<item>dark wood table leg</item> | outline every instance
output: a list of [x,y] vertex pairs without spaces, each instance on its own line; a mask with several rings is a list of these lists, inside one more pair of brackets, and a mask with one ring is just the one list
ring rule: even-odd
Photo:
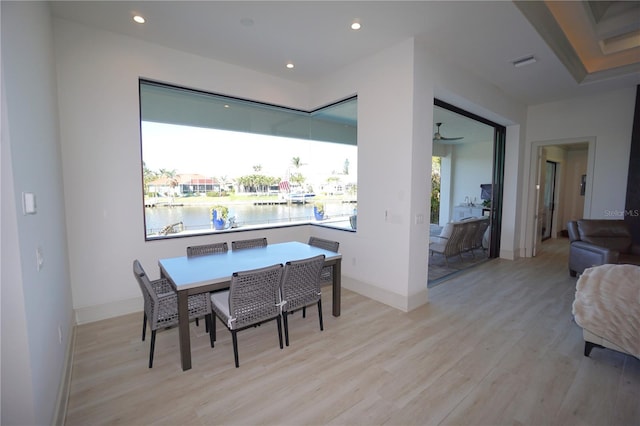
[[333,292],[332,290],[333,296],[333,316],[338,317],[341,313],[341,259],[339,258],[333,266]]
[[188,297],[188,293],[185,289],[184,291],[178,291],[178,304],[179,326],[179,339],[181,360],[183,372],[184,371],[191,369],[190,333],[189,328]]

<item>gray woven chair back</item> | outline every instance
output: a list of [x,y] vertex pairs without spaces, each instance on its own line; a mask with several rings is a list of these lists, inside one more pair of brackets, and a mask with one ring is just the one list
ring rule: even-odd
[[236,320],[231,323],[230,329],[238,329],[245,326],[261,322],[278,316],[280,311],[280,295],[279,289],[283,268],[281,263],[268,267],[234,273],[231,280],[229,294],[229,315]]
[[284,311],[290,312],[317,302],[321,298],[320,279],[321,272],[325,261],[325,255],[320,255],[311,258],[295,261],[287,262],[284,268],[283,276],[281,286],[281,291]]
[[[138,260],[134,262],[134,273],[143,291],[143,296],[145,299],[145,311],[150,324],[151,330],[155,330],[161,327],[166,327],[174,325],[178,323],[177,301],[177,296],[167,280],[158,280],[151,282]],[[160,293],[163,297],[157,297]]]
[[308,243],[309,245],[317,247],[334,252],[338,252],[339,246],[339,242],[335,241],[328,240],[312,236],[311,236]]
[[211,254],[224,253],[228,251],[228,246],[227,242],[222,242],[220,243],[213,243],[204,245],[192,246],[187,247],[187,256],[189,257],[194,256]]
[[[320,238],[312,236],[309,239],[309,245],[317,247],[334,252],[338,252],[339,246],[339,242]],[[333,267],[327,266],[322,269],[320,280],[321,285],[327,285],[333,283]]]
[[[144,300],[144,306],[152,331],[162,327],[169,327],[178,323],[178,317],[177,294],[167,279],[150,280],[138,260],[135,260],[133,264],[134,274],[139,284],[143,294]],[[189,319],[195,319],[211,313],[210,302],[208,295],[204,294],[189,295],[188,302]]]
[[462,240],[461,251],[468,251],[474,248],[475,237],[477,230],[479,226],[479,221],[472,221],[470,222],[465,222],[464,225],[465,228],[464,233]]
[[243,249],[257,247],[267,247],[267,237],[262,237],[264,238],[246,239],[247,240],[232,241],[232,250]]
[[133,265],[133,269],[134,275],[139,286],[143,297],[144,303],[144,310],[148,318],[151,318],[151,309],[153,302],[151,291],[151,286],[148,282],[149,280],[143,268],[138,260],[134,260]]

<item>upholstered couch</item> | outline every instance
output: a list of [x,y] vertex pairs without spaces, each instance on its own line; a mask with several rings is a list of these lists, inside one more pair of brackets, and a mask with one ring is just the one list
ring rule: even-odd
[[583,219],[568,222],[568,230],[570,241],[569,264],[569,272],[572,277],[582,273],[585,269],[594,266],[606,264],[629,264],[640,265],[640,246],[632,244],[632,237],[628,226],[624,220]]

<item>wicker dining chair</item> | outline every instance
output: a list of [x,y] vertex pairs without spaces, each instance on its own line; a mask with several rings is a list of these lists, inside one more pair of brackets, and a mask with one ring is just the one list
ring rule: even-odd
[[[144,310],[142,336],[142,341],[145,340],[147,320],[151,331],[151,342],[149,360],[149,369],[153,366],[154,349],[157,330],[167,328],[178,324],[178,311],[177,294],[171,286],[167,279],[150,280],[139,261],[134,259],[133,266],[133,272],[142,292],[144,303]],[[188,303],[189,321],[204,316],[209,329],[211,329],[212,317],[211,303],[208,294],[197,294],[188,296]],[[210,341],[212,348],[214,344],[214,337],[210,332]]]
[[[203,245],[191,246],[187,247],[187,257],[199,256],[202,255],[215,254],[226,253],[228,250],[228,245],[225,241],[220,243],[212,243]],[[196,326],[199,326],[199,321],[196,317]],[[208,324],[205,331],[209,332]]]
[[289,346],[288,318],[288,314],[300,309],[304,311],[306,307],[317,303],[320,329],[322,331],[323,327],[320,278],[326,256],[323,254],[311,258],[294,261],[290,261],[285,264],[281,283],[282,313],[284,324],[286,345]]
[[[309,245],[317,247],[334,252],[338,252],[339,246],[339,242],[320,238],[318,237],[311,236],[308,243]],[[327,266],[323,267],[320,281],[321,286],[333,284],[333,266]]]
[[[282,330],[280,311],[280,285],[283,268],[280,263],[267,267],[233,273],[229,290],[212,293],[211,298],[213,312],[226,325],[232,336],[235,366],[239,367],[237,332],[275,319],[277,324],[280,348],[283,349]],[[216,338],[216,323],[215,318],[211,326],[213,342]]]
[[244,240],[232,241],[232,250],[244,249],[248,248],[259,247],[267,247],[267,237],[262,238],[248,239]]
[[192,246],[187,247],[187,256],[189,257],[201,255],[213,254],[224,253],[228,251],[228,246],[227,242],[222,242],[220,243],[214,243],[202,245]]

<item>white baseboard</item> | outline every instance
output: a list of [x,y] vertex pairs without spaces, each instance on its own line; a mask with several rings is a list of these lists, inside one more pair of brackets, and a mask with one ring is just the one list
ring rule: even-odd
[[515,260],[520,257],[521,257],[517,251],[513,251],[501,249],[499,257],[503,259],[511,260]]
[[74,310],[75,314],[76,324],[79,325],[111,318],[137,312],[143,312],[143,301],[142,296],[133,298],[89,307],[78,308]]
[[56,410],[54,414],[54,425],[63,425],[65,424],[68,405],[68,401],[70,390],[74,354],[76,335],[76,330],[75,326],[70,326],[71,333],[66,350],[64,367],[56,402]]
[[[428,298],[426,282],[423,291],[408,297],[354,279],[343,275],[341,284],[343,288],[356,292],[364,296],[406,312],[410,311],[427,303]],[[98,321],[128,314],[143,311],[143,301],[141,296],[133,298],[89,307],[78,308],[74,310],[77,325]]]
[[356,280],[352,278],[343,276],[341,282],[343,288],[353,291],[369,298],[406,312],[414,309],[427,303],[427,285],[425,281],[424,291],[408,297]]

